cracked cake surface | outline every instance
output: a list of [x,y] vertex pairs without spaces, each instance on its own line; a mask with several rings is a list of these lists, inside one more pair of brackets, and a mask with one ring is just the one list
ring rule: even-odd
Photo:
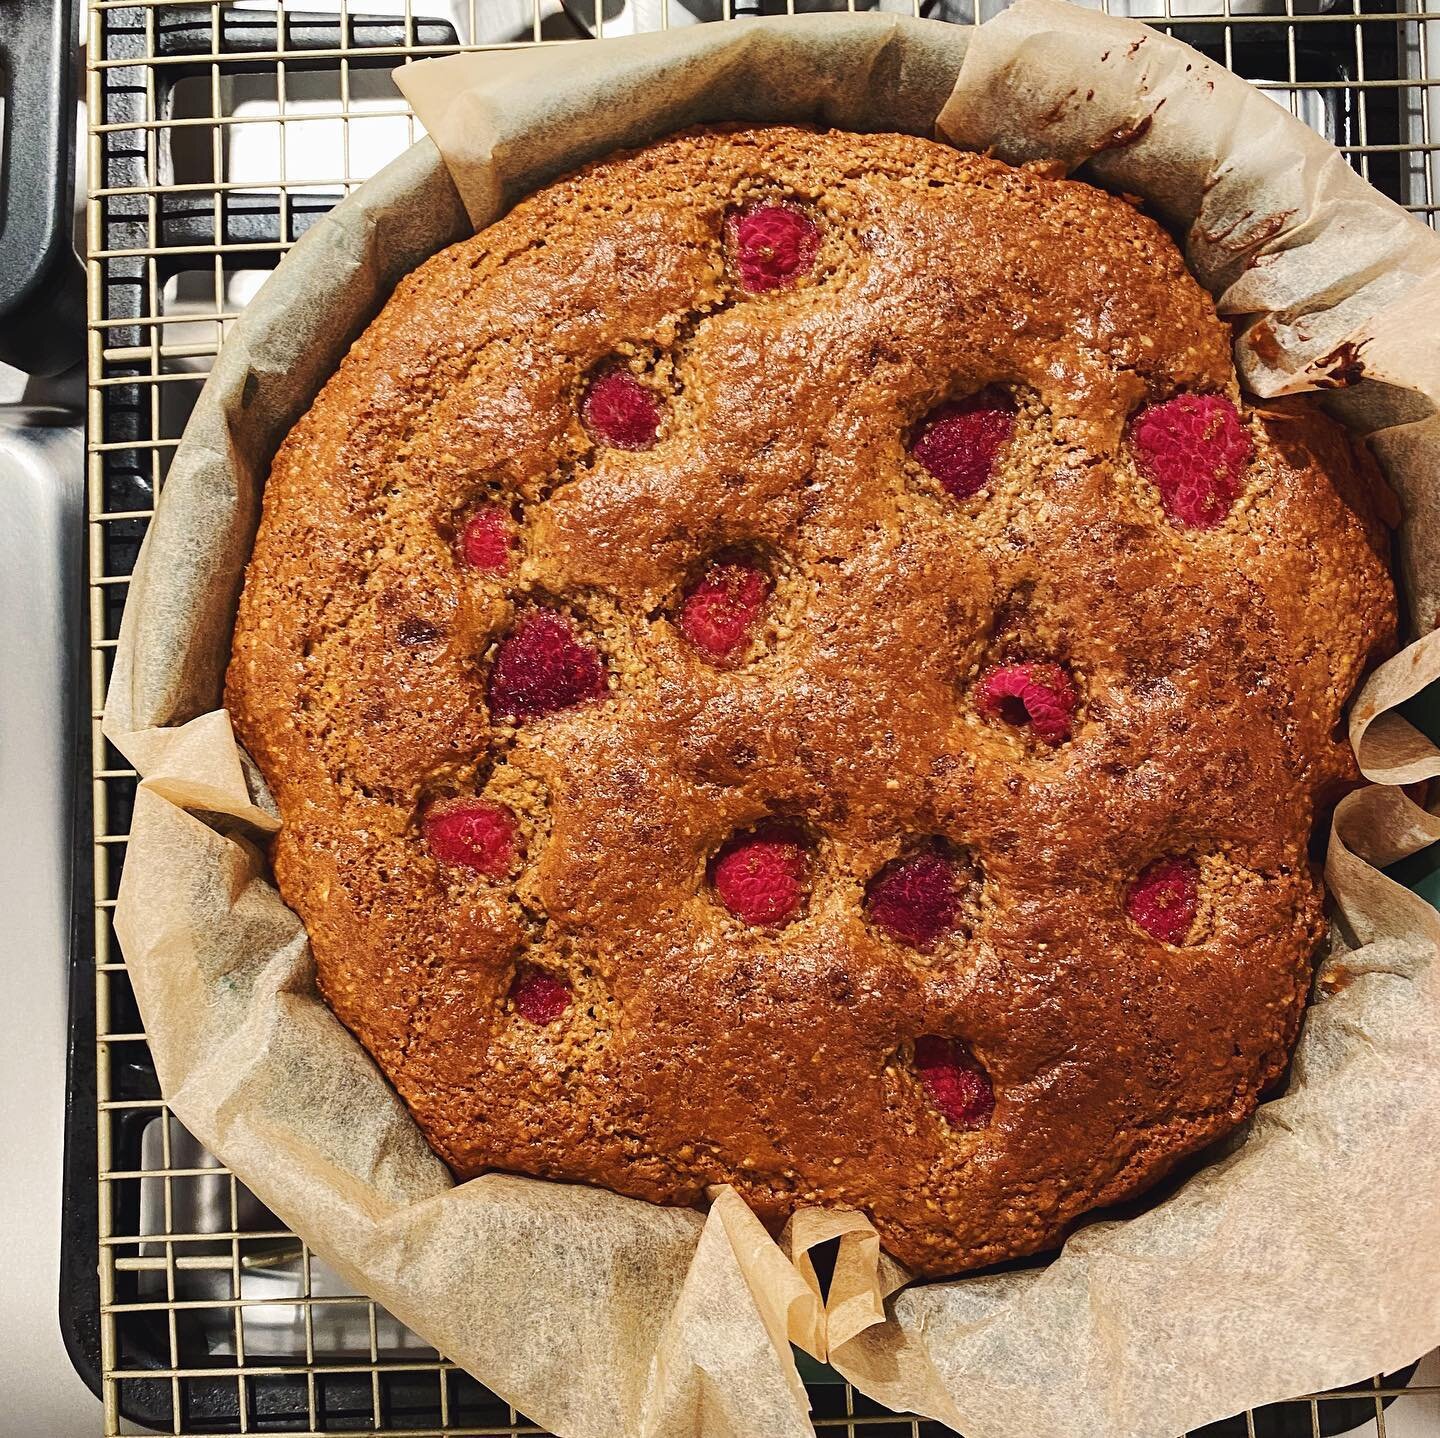
[[909,136],[722,126],[684,133],[564,177],[406,277],[276,455],[235,630],[226,701],[281,810],[275,878],[311,934],[320,991],[381,1067],[457,1177],[495,1169],[596,1184],[659,1203],[701,1203],[710,1184],[731,1182],[768,1222],[808,1204],[864,1209],[890,1252],[918,1273],[949,1273],[1053,1246],[1081,1212],[1134,1193],[1245,1118],[1286,1065],[1324,923],[1311,837],[1326,807],[1357,776],[1340,717],[1359,676],[1395,637],[1383,482],[1360,444],[1306,400],[1242,401],[1225,326],[1163,229],[1121,197]]

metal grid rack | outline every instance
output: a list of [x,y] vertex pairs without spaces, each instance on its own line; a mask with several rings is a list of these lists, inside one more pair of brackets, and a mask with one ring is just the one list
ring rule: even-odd
[[[88,526],[93,847],[83,846],[77,888],[93,897],[93,929],[81,923],[74,958],[74,1043],[65,1273],[67,1336],[77,1362],[102,1391],[106,1436],[137,1422],[176,1434],[363,1431],[390,1434],[519,1434],[534,1426],[337,1279],[183,1131],[161,1100],[111,918],[125,850],[135,775],[100,734],[99,718],[132,564],[188,413],[224,333],[260,280],[313,220],[415,138],[416,126],[386,73],[404,60],[461,49],[562,42],[754,13],[881,8],[971,24],[1004,2],[957,0],[424,0],[308,0],[304,7],[267,0],[91,0],[88,23]],[[1336,142],[1364,176],[1434,225],[1440,197],[1440,0],[1105,0],[1106,8],[1165,27],[1257,83]],[[1440,1362],[1430,1359],[1406,1388],[1407,1372],[1342,1393],[1310,1395],[1210,1426],[1207,1438],[1440,1433]],[[840,1383],[814,1375],[810,1392],[820,1430],[880,1438],[942,1434],[938,1425],[892,1415]]]

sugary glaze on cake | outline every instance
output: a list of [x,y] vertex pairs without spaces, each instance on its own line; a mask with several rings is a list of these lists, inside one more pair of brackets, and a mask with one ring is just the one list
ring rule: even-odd
[[310,930],[323,995],[373,1055],[458,1176],[495,1168],[598,1184],[657,1202],[690,1203],[729,1181],[769,1220],[807,1203],[863,1208],[893,1254],[919,1272],[951,1272],[1051,1246],[1084,1210],[1131,1194],[1246,1117],[1287,1062],[1322,927],[1322,890],[1308,852],[1317,814],[1356,773],[1338,721],[1359,674],[1393,640],[1394,604],[1373,464],[1343,430],[1301,401],[1240,405],[1227,330],[1161,228],[1119,197],[911,137],[728,127],[682,134],[562,179],[407,277],[277,454],[237,622],[226,700],[285,817],[273,856],[279,887]]

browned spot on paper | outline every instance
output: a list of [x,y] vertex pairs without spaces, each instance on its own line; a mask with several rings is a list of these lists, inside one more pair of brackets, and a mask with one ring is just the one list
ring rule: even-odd
[[1253,211],[1246,211],[1222,228],[1210,231],[1201,231],[1202,237],[1208,244],[1224,247],[1226,241],[1240,226],[1251,218]]
[[1363,378],[1365,371],[1360,352],[1363,342],[1358,344],[1347,340],[1315,364],[1315,368],[1323,372],[1314,378],[1319,388],[1338,388],[1349,387]]
[[[1206,235],[1207,240],[1221,248],[1235,252],[1255,251],[1282,230],[1295,211],[1291,209],[1269,214],[1245,228],[1240,227],[1253,216],[1253,211],[1248,211],[1225,228]],[[1247,269],[1255,262],[1252,256],[1246,263]]]
[[1342,964],[1334,964],[1321,979],[1320,987],[1328,993],[1339,993],[1351,986],[1357,976],[1352,970]]
[[1267,320],[1262,320],[1254,328],[1248,337],[1248,342],[1252,350],[1261,361],[1268,366],[1274,367],[1281,358],[1283,352],[1279,344],[1272,324]]
[[1148,114],[1133,124],[1118,127],[1105,136],[1092,152],[1097,154],[1110,150],[1125,148],[1138,142],[1149,130],[1153,121],[1153,114]]
[[[1246,248],[1256,250],[1271,239],[1282,230],[1295,211],[1291,209],[1285,211],[1273,213],[1256,224],[1245,236],[1242,242],[1237,242],[1232,246],[1237,249]],[[1250,268],[1258,262],[1258,256],[1252,253],[1246,262],[1246,268]]]
[[1070,100],[1077,94],[1077,90],[1073,88],[1054,103],[1040,118],[1039,123],[1043,125],[1050,125],[1057,121],[1066,109]]

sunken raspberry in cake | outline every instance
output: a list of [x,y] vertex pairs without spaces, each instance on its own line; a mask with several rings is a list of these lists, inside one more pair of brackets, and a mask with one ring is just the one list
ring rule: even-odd
[[1326,805],[1357,776],[1338,721],[1360,674],[1394,638],[1380,477],[1359,445],[1306,401],[1243,402],[1226,327],[1160,227],[1118,197],[911,137],[732,127],[684,133],[561,180],[407,277],[275,457],[235,634],[227,701],[285,819],[273,853],[280,890],[308,925],[323,995],[374,1057],[458,1177],[496,1169],[596,1184],[656,1202],[689,1204],[728,1181],[770,1222],[805,1204],[864,1209],[892,1253],[919,1273],[956,1271],[1053,1246],[1080,1213],[1134,1193],[1247,1116],[1283,1068],[1300,1021],[1323,912],[1311,841]]

